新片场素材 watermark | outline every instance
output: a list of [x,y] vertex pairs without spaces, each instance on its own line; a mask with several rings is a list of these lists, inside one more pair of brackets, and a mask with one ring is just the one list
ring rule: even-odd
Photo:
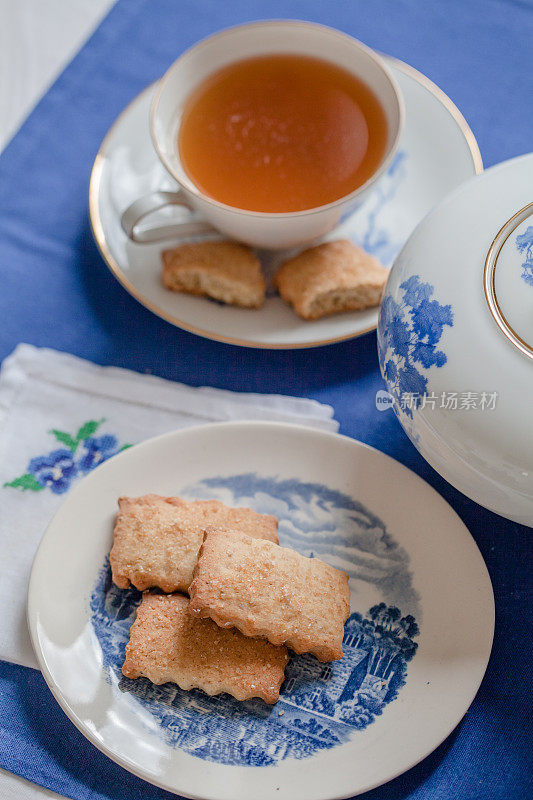
[[397,397],[384,390],[379,390],[376,394],[376,408],[381,411],[387,410],[396,403],[401,410],[428,409],[433,410],[437,409],[475,411],[493,411],[497,407],[498,393],[494,391],[444,391],[439,393],[431,392],[422,393],[410,392],[403,392]]

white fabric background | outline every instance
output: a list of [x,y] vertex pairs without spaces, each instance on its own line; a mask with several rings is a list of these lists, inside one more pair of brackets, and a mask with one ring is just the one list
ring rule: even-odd
[[54,792],[44,789],[18,776],[0,769],[0,798],[3,800],[63,800],[63,796],[58,795]]
[[114,0],[0,0],[0,152],[15,133],[33,107],[56,77],[68,63],[114,3]]

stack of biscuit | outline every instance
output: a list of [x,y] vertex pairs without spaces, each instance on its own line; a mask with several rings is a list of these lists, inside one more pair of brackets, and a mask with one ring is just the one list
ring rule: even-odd
[[312,653],[321,661],[341,659],[344,624],[349,615],[348,575],[315,558],[307,558],[279,544],[276,518],[244,508],[230,508],[217,501],[185,501],[180,498],[148,495],[137,498],[120,497],[110,561],[114,583],[124,590],[131,585],[144,592],[131,631],[122,672],[128,678],[146,677],[155,684],[173,682],[185,690],[199,688],[211,696],[225,691],[240,701],[258,697],[269,703],[277,702],[289,656],[288,647],[297,653]]

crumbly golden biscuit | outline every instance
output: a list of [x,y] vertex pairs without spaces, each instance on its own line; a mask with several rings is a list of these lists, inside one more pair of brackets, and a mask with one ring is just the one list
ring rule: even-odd
[[121,497],[118,502],[119,508],[114,531],[114,539],[110,557],[113,581],[120,588],[127,589],[131,584],[140,590],[157,587],[166,592],[187,591],[193,577],[193,573],[204,534],[207,529],[241,531],[253,537],[261,537],[278,544],[277,520],[274,516],[260,514],[247,508],[231,508],[215,500],[189,502],[177,497],[161,497],[154,494],[136,498]]
[[191,613],[203,618],[209,617],[222,627],[234,626],[247,636],[267,638],[274,645],[286,644],[297,653],[312,652],[320,661],[328,661],[342,658],[342,642],[345,622],[350,612],[348,575],[315,558],[307,558],[292,550],[236,532],[227,533],[222,536],[213,532],[206,534],[195,570],[195,577],[189,589]]
[[219,628],[213,621],[195,618],[188,612],[189,599],[179,594],[163,595],[145,593],[130,632],[122,673],[129,678],[147,677],[154,684],[173,682],[185,690],[198,688],[211,695],[227,692],[238,700],[260,697],[268,703],[277,702],[288,658],[287,648],[276,647],[264,640],[247,638],[237,631]]
[[265,281],[261,272],[260,262],[251,249],[238,243],[226,241],[215,241],[184,244],[162,253],[163,268],[162,275],[163,285],[171,290],[210,297],[228,304],[258,309],[265,301]]
[[324,316],[343,311],[358,310],[378,305],[389,271],[375,258],[347,239],[322,244],[304,251],[297,256],[284,262],[278,270],[274,278],[275,285],[283,299],[292,306],[298,315],[307,320],[314,320]]

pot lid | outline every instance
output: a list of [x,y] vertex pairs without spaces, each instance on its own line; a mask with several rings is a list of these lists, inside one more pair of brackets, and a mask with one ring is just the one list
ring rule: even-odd
[[533,358],[533,203],[530,203],[515,214],[504,224],[493,241],[486,258],[484,278],[486,299],[495,321],[503,334],[524,354]]
[[530,401],[533,394],[533,153],[502,163],[463,183],[422,220],[396,259],[383,294],[378,329],[378,346],[381,369],[398,419],[423,456],[443,476],[473,499],[504,516],[533,525],[533,457]]

